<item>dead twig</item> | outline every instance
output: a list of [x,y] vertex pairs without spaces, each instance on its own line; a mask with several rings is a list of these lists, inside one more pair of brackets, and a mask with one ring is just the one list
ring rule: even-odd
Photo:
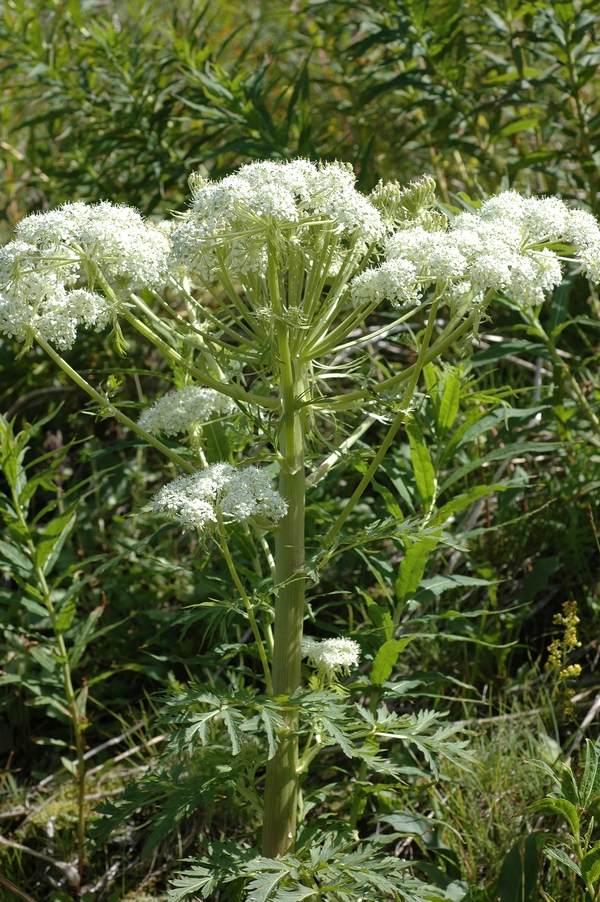
[[12,849],[24,852],[36,858],[52,865],[61,870],[71,885],[78,885],[78,875],[77,868],[70,864],[53,858],[43,853],[38,852],[20,843],[5,838],[0,835],[0,844]]
[[27,902],[37,902],[31,896],[11,882],[11,881],[1,875],[0,876],[0,884],[4,885],[12,892]]

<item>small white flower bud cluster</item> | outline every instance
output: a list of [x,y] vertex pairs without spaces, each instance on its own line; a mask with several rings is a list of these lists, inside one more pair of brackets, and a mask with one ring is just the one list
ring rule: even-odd
[[76,201],[50,212],[28,216],[17,225],[15,239],[0,249],[0,331],[23,340],[33,329],[45,339],[60,348],[71,348],[79,324],[99,330],[107,326],[112,312],[108,300],[96,291],[93,266],[97,266],[109,283],[116,288],[140,286],[158,287],[166,281],[170,241],[164,233],[145,222],[136,210],[104,202],[93,206]]
[[526,307],[542,304],[547,293],[562,282],[561,260],[552,246],[562,241],[572,245],[587,275],[594,280],[600,280],[600,229],[593,215],[577,210],[571,210],[558,198],[524,198],[512,190],[487,200],[478,212],[460,214],[450,224],[448,230],[427,231],[418,226],[394,232],[385,243],[385,262],[377,268],[367,270],[352,281],[350,289],[355,302],[380,301],[385,297],[396,305],[409,305],[418,303],[426,286],[439,280],[448,284],[450,296],[458,297],[471,291],[474,303],[478,303],[490,288]]
[[231,415],[237,409],[234,401],[225,395],[215,390],[196,386],[186,386],[182,390],[170,393],[157,400],[151,407],[141,413],[137,423],[150,434],[170,436],[188,432],[195,424],[207,422],[218,417]]
[[302,646],[303,656],[307,657],[309,662],[317,671],[317,675],[325,682],[331,682],[341,675],[348,674],[351,668],[356,667],[360,660],[360,646],[352,640],[343,638],[339,639],[316,640],[306,637],[303,641]]
[[[215,279],[224,268],[233,277],[248,274],[264,275],[267,267],[267,233],[269,226],[299,224],[305,219],[319,217],[333,221],[337,230],[349,239],[354,238],[365,246],[381,238],[385,230],[381,215],[374,205],[354,187],[355,177],[350,165],[338,163],[316,165],[308,160],[299,159],[283,163],[266,161],[248,164],[219,182],[197,182],[191,212],[179,228],[172,234],[175,265],[182,266],[209,281]],[[310,248],[314,226],[298,230]]]
[[162,514],[190,529],[203,529],[218,522],[218,511],[226,522],[243,522],[255,518],[261,521],[277,522],[287,513],[287,503],[277,490],[273,488],[268,474],[254,465],[239,469],[223,461],[212,465],[205,470],[189,476],[182,476],[164,486],[153,498],[153,512]]

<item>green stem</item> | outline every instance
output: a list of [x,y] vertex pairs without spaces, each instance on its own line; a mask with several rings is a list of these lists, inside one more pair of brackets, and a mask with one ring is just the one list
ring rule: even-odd
[[[290,354],[288,329],[282,317],[277,317],[277,335],[280,366],[280,404],[281,416],[280,457],[281,461],[280,490],[288,505],[288,511],[275,532],[275,554],[277,595],[275,605],[273,668],[273,688],[275,696],[288,700],[300,686],[301,666],[301,649],[305,596],[304,550],[305,475],[304,459],[305,443],[305,416],[297,400],[306,396],[307,373]],[[288,710],[283,714],[285,725],[280,732],[277,752],[267,765],[265,792],[265,809],[263,829],[263,855],[274,858],[293,849],[296,831],[298,788],[298,711]],[[269,255],[268,282],[271,302],[276,314],[282,312],[275,253]]]
[[77,832],[78,862],[78,882],[80,887],[83,881],[85,858],[85,789],[86,769],[82,737],[81,720],[77,706],[77,698],[73,685],[68,653],[63,635],[56,627],[56,612],[53,604],[50,590],[42,567],[36,563],[36,549],[28,526],[23,514],[17,493],[12,489],[13,505],[26,541],[34,568],[38,585],[54,632],[63,678],[63,684],[70,717],[72,721],[77,760],[77,773],[75,779],[78,803]]
[[369,415],[365,419],[340,445],[338,449],[330,454],[307,478],[306,483],[309,488],[321,481],[328,473],[341,459],[344,455],[362,436],[370,427],[376,421],[375,417]]
[[547,333],[536,316],[529,316],[528,321],[535,333],[550,352],[556,366],[560,367],[584,413],[596,434],[600,436],[600,420],[593,410],[584,394],[577,380],[571,371],[567,363],[560,357],[554,341]]
[[189,363],[182,355],[163,340],[151,329],[134,315],[131,311],[125,310],[122,315],[125,320],[162,352],[166,359],[183,369],[191,375],[201,384],[226,395],[236,401],[269,409],[275,409],[278,404],[277,399],[263,397],[246,392],[241,386],[228,383],[220,382]]
[[[121,305],[120,311],[124,319],[130,323],[136,330],[161,350],[167,360],[181,367],[196,378],[201,384],[227,395],[233,399],[245,403],[252,403],[269,408],[277,408],[277,400],[261,398],[248,393],[240,386],[223,383],[191,365],[178,351],[173,348],[144,323],[139,320],[130,310]],[[114,291],[98,266],[94,269],[96,278],[105,293],[111,299],[115,309],[119,309],[119,303]],[[131,296],[137,306],[141,305],[154,319],[159,319],[133,292]],[[167,327],[159,320],[162,329]]]
[[[336,410],[366,400],[373,400],[374,396],[399,388],[411,380],[419,364],[417,362],[394,376],[372,386],[368,391],[360,390],[349,392],[339,399],[340,404],[339,408],[337,404],[338,398],[324,398],[322,405]],[[449,348],[472,327],[479,313],[473,312],[461,321],[459,317],[454,317],[434,344],[428,349],[422,364],[421,369],[442,354]],[[315,401],[315,406],[319,406],[319,401]]]
[[[368,770],[366,761],[363,760],[360,766],[359,775],[354,786],[351,811],[350,816],[350,826],[352,830],[356,829],[357,824],[360,813],[360,805],[362,798],[361,788],[367,777]],[[380,688],[376,686],[372,692],[369,705],[369,710],[372,715],[376,712],[381,694]]]
[[221,515],[218,512],[218,524],[220,540],[219,546],[235,585],[241,597],[244,604],[257,647],[259,655],[263,668],[267,690],[268,694],[273,695],[273,684],[268,659],[255,616],[252,604],[239,577],[230,553],[225,532]]
[[153,447],[164,455],[173,463],[191,474],[196,472],[196,468],[191,464],[141,427],[110,402],[104,395],[95,389],[55,351],[49,343],[40,336],[36,335],[36,341],[59,367],[103,409],[118,421],[144,440]]
[[411,378],[402,400],[401,407],[392,424],[383,442],[356,489],[328,533],[323,543],[324,548],[329,547],[340,531],[345,522],[371,481],[393,442],[398,431],[405,421],[413,394],[424,365],[440,301],[440,294],[436,293],[430,312],[423,339],[416,364],[412,368]]

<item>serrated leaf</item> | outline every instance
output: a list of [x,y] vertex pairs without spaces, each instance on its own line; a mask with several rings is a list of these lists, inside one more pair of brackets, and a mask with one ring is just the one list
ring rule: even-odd
[[534,813],[556,815],[561,816],[566,819],[571,829],[572,835],[579,835],[580,825],[578,812],[574,805],[566,799],[556,799],[548,797],[544,799],[534,803],[526,808],[527,812]]
[[459,408],[461,388],[461,381],[450,371],[446,377],[437,420],[439,435],[443,436],[454,424]]
[[70,627],[76,612],[76,605],[75,596],[71,596],[62,607],[55,621],[54,627],[57,634],[61,634],[67,631]]
[[586,809],[591,802],[600,792],[600,759],[598,747],[588,739],[586,741],[586,755],[584,771],[581,779],[580,790],[580,795],[581,805]]
[[544,854],[548,857],[558,862],[568,869],[572,870],[574,872],[579,876],[581,876],[581,871],[579,866],[576,862],[569,858],[567,854],[563,850],[553,847],[546,847],[544,850]]
[[437,543],[435,539],[419,538],[408,548],[400,565],[398,576],[395,585],[396,595],[399,603],[403,604],[414,595],[423,577],[429,554],[435,547]]
[[268,760],[271,760],[274,756],[278,747],[277,729],[283,727],[283,720],[279,715],[267,708],[263,707],[260,712],[261,718],[265,726],[268,742]]
[[406,424],[406,430],[409,440],[411,459],[416,484],[423,508],[428,513],[434,501],[436,493],[437,483],[431,456],[421,431],[416,422],[413,420]]
[[242,737],[240,729],[240,725],[243,720],[243,715],[238,711],[232,708],[224,707],[221,713],[227,730],[229,735],[232,747],[232,755],[237,756],[241,750]]
[[600,843],[596,843],[594,847],[585,855],[581,862],[581,877],[588,883],[594,883],[600,879]]
[[317,893],[311,887],[300,885],[290,889],[284,888],[278,889],[271,902],[301,902],[306,899],[317,898]]
[[172,902],[183,902],[188,899],[194,893],[201,893],[212,883],[212,874],[210,870],[202,866],[195,866],[171,881],[174,888],[168,891],[167,898]]
[[255,876],[247,886],[247,902],[268,902],[272,897],[272,892],[276,889],[283,879],[289,876],[289,870],[284,866],[279,869],[275,868],[269,871],[263,871]]
[[373,684],[382,686],[390,676],[400,654],[411,640],[414,636],[410,635],[397,639],[391,639],[385,642],[378,651],[373,662],[370,676]]

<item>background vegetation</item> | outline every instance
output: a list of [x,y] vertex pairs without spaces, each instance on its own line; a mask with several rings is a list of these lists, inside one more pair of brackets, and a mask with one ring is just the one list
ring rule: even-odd
[[[383,178],[406,182],[426,172],[434,175],[443,204],[461,207],[463,192],[482,197],[511,186],[533,193],[556,193],[597,213],[600,206],[600,16],[597,3],[445,0],[207,3],[6,0],[0,24],[0,214],[3,241],[23,215],[78,198],[129,203],[151,216],[185,207],[188,174],[199,168],[215,178],[252,159],[302,156],[350,161],[365,191]],[[540,757],[553,767],[576,756],[584,735],[596,738],[600,558],[597,529],[600,430],[597,361],[598,298],[589,284],[573,272],[534,322],[527,322],[507,303],[492,324],[483,322],[475,355],[461,367],[453,429],[445,430],[435,401],[446,374],[430,370],[421,421],[437,483],[467,491],[480,484],[505,482],[506,490],[457,514],[452,544],[431,552],[403,628],[416,636],[402,655],[396,680],[420,680],[412,706],[422,697],[471,728],[479,764],[469,775],[449,770],[437,785],[415,778],[389,814],[408,836],[402,850],[433,880],[465,883],[472,900],[585,899],[574,872],[553,858],[542,866],[528,838],[550,829],[562,840],[563,822],[523,811],[550,788],[548,777],[528,762]],[[87,491],[53,566],[78,588],[79,605],[63,631],[75,654],[74,681],[85,719],[88,820],[99,798],[120,800],[120,828],[90,848],[85,900],[160,899],[180,859],[195,850],[198,836],[239,830],[236,812],[227,803],[195,805],[193,768],[181,784],[176,764],[156,759],[165,735],[160,720],[168,690],[187,686],[201,666],[209,670],[215,627],[201,603],[226,590],[221,563],[171,530],[159,531],[141,508],[159,473],[154,453],[132,442],[113,422],[86,415],[84,398],[33,350],[20,358],[17,343],[0,343],[1,409],[21,443],[3,426],[4,493],[12,477],[8,461],[17,459],[31,488],[26,535],[39,542],[50,512],[70,515],[70,501],[84,485]],[[51,625],[19,597],[19,585],[28,578],[17,544],[1,542],[3,581],[0,597],[0,875],[36,900],[72,900],[67,864],[75,855],[77,806],[69,766],[73,754],[58,661],[47,651]],[[316,629],[329,636],[339,622],[379,622],[381,597],[394,591],[402,549],[357,544],[354,554],[329,565],[312,610]],[[136,406],[163,390],[157,363],[135,344],[121,384],[106,385],[107,371],[119,365],[103,336],[85,333],[71,353],[77,367]],[[358,534],[376,520],[420,509],[423,488],[412,481],[410,437],[404,436],[354,519]],[[334,508],[360,478],[363,456],[379,438],[375,425],[353,455],[355,482],[324,481],[319,502]],[[558,618],[568,600],[578,602],[580,646],[569,646]],[[378,341],[393,370],[411,360],[401,332]],[[561,667],[546,668],[549,644],[558,639],[564,664],[581,664],[579,680],[560,678]],[[538,877],[519,889],[521,851]],[[143,794],[123,800],[121,790],[149,774]],[[3,883],[0,900],[18,897]]]

